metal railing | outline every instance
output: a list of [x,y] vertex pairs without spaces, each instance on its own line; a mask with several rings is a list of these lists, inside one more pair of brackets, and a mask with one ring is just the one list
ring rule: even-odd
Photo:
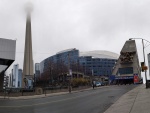
[[[36,89],[39,88],[37,87],[36,87],[32,89],[22,88],[8,88],[0,90],[0,96],[3,96],[5,98],[13,97],[24,96],[30,96],[37,95]],[[46,94],[44,95],[52,93],[64,92],[68,92],[68,86],[50,86],[48,87],[38,87],[41,88],[42,90],[41,94]],[[80,86],[72,87],[72,91],[74,91],[84,89],[91,87],[91,85],[87,85],[83,86]]]

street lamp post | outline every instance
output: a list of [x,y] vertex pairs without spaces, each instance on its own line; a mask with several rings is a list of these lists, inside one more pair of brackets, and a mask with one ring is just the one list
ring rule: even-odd
[[68,69],[69,75],[68,73],[69,77],[69,93],[71,93],[71,75],[70,62],[70,54],[68,52]]
[[[144,40],[149,43],[150,43],[148,40],[141,38],[131,38],[128,40],[137,39],[141,39],[142,40],[143,52],[144,63],[144,67],[146,63],[145,62],[145,50],[144,49],[148,46],[144,47]],[[146,88],[148,88],[147,78],[147,74],[146,70],[144,70],[145,72],[145,76],[146,84]]]

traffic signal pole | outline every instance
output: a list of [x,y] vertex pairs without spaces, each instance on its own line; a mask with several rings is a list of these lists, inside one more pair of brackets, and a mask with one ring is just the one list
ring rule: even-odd
[[[144,42],[142,38],[143,51],[144,64],[145,67],[145,55],[144,46]],[[146,84],[146,88],[148,88],[147,85],[147,75],[146,70],[144,70],[145,72],[145,78]]]
[[[142,40],[143,52],[144,64],[144,68],[146,66],[145,59],[145,51],[144,51],[146,47],[148,47],[150,44],[148,46],[144,46],[144,41],[148,42],[149,44],[150,42],[150,41],[147,40],[142,38],[131,38],[128,40],[137,39],[141,39]],[[147,89],[149,87],[148,83],[149,85],[147,78],[147,69],[144,69],[145,73],[146,86]]]

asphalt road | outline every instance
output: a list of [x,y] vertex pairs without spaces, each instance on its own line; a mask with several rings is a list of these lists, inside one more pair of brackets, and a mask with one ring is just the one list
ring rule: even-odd
[[68,94],[56,96],[52,96],[44,98],[33,99],[25,100],[0,100],[0,113],[102,113],[107,109],[109,108],[111,104],[112,104],[120,97],[125,93],[132,89],[136,87],[136,85],[124,85],[120,86],[115,86],[103,87],[81,92]]

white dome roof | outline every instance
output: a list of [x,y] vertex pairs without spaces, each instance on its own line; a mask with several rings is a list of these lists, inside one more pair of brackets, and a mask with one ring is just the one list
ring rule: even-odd
[[95,58],[100,58],[113,59],[118,59],[119,57],[120,56],[116,53],[108,51],[102,50],[95,50],[95,51],[81,52],[80,51],[79,56],[91,56]]

